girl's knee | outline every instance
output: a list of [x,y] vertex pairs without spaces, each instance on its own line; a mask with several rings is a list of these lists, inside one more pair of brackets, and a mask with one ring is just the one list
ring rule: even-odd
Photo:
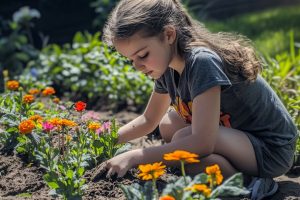
[[171,110],[171,111],[165,114],[161,121],[159,125],[159,129],[161,136],[165,141],[166,142],[171,142],[173,139],[175,133],[177,133],[177,131],[187,126],[177,113],[173,110]]
[[185,127],[179,130],[174,133],[171,140],[172,142],[180,139],[192,134],[191,130],[191,126],[187,126],[189,127]]

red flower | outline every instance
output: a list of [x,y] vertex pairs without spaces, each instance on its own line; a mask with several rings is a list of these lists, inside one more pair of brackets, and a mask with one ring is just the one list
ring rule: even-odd
[[79,101],[75,103],[75,107],[74,107],[76,111],[81,112],[84,110],[85,110],[86,106],[86,103],[82,102],[83,101]]

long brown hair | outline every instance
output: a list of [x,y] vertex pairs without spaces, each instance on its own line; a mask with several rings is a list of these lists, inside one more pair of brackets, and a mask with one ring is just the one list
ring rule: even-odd
[[158,35],[164,31],[164,27],[168,25],[172,25],[176,28],[177,38],[176,37],[177,45],[176,52],[185,59],[188,54],[187,53],[191,51],[192,47],[201,46],[207,47],[217,53],[221,58],[225,65],[224,69],[226,73],[232,81],[237,80],[245,80],[250,81],[256,79],[257,75],[261,70],[261,63],[256,54],[251,44],[250,40],[243,36],[235,34],[221,32],[217,33],[213,33],[206,29],[203,24],[193,19],[178,0],[121,0],[112,12],[105,26],[103,33],[103,40],[109,45],[113,45],[113,41],[117,39],[125,39],[130,37],[139,31],[146,37],[154,36]]

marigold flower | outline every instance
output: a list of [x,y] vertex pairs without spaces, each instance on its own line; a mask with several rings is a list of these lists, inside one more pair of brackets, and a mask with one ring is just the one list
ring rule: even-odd
[[35,125],[33,121],[31,120],[23,120],[19,125],[19,132],[22,134],[28,134],[32,132],[32,131],[35,127]]
[[203,193],[206,197],[209,197],[211,194],[211,190],[207,185],[203,184],[194,184],[193,186],[186,188],[185,189],[185,190],[189,190],[195,192],[199,192]]
[[137,175],[143,180],[147,180],[156,179],[165,173],[165,170],[166,166],[161,164],[163,163],[161,162],[155,162],[157,163],[143,165],[139,165],[138,167],[141,172],[141,173]]
[[53,99],[53,102],[57,104],[60,102],[60,99],[56,97],[56,98]]
[[24,95],[22,99],[22,102],[26,104],[30,104],[35,101],[33,100],[35,99],[33,95],[27,94],[29,95]]
[[196,163],[201,162],[197,159],[198,157],[198,155],[196,154],[181,150],[177,150],[171,153],[164,154],[164,159],[167,160],[176,161],[174,160],[184,161],[188,163]]
[[212,182],[213,185],[218,184],[216,185],[220,185],[222,183],[223,179],[223,175],[221,173],[220,167],[216,164],[211,166],[206,167],[206,170],[205,170],[208,175],[210,175],[209,182]]
[[90,122],[88,126],[88,129],[94,132],[101,127],[101,124],[97,122]]
[[18,89],[20,85],[18,81],[14,80],[10,80],[12,81],[7,81],[6,85],[7,89],[12,90],[17,90]]
[[74,109],[79,112],[80,112],[84,111],[86,107],[86,103],[82,102],[83,101],[79,101],[75,103],[75,105]]
[[34,115],[30,117],[29,116],[29,120],[31,120],[38,123],[41,123],[43,119],[43,117],[39,115]]
[[66,119],[61,119],[61,125],[69,127],[73,127],[78,125],[74,122],[74,121]]
[[40,90],[35,88],[33,88],[29,90],[28,93],[32,95],[34,95],[39,94]]
[[159,200],[176,200],[174,197],[167,195],[160,197]]
[[49,96],[55,94],[56,92],[53,87],[46,87],[42,92],[43,95],[45,96]]
[[49,119],[48,122],[54,126],[56,127],[60,127],[62,124],[62,119],[60,118],[51,118],[53,119]]

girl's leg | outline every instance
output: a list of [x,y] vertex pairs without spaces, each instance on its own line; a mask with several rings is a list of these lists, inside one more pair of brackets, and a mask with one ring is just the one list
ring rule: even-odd
[[161,136],[164,141],[168,143],[171,142],[172,139],[175,133],[176,132],[180,129],[190,126],[190,124],[185,123],[183,119],[179,116],[175,110],[171,110],[165,114],[161,121],[159,125],[159,129]]
[[[249,139],[246,134],[241,131],[234,129],[224,127],[220,127],[215,147],[214,153],[209,155],[205,157],[200,158],[200,163],[187,165],[187,172],[193,174],[202,173],[206,166],[214,164],[218,164],[220,167],[223,175],[226,178],[230,176],[239,171],[245,174],[253,176],[257,176],[258,172],[256,158],[253,147]],[[191,126],[185,123],[175,111],[171,111],[165,115],[160,124],[160,131],[163,138],[166,142],[174,141],[178,139],[186,136],[191,134]],[[199,145],[201,145],[201,141],[199,141]]]

